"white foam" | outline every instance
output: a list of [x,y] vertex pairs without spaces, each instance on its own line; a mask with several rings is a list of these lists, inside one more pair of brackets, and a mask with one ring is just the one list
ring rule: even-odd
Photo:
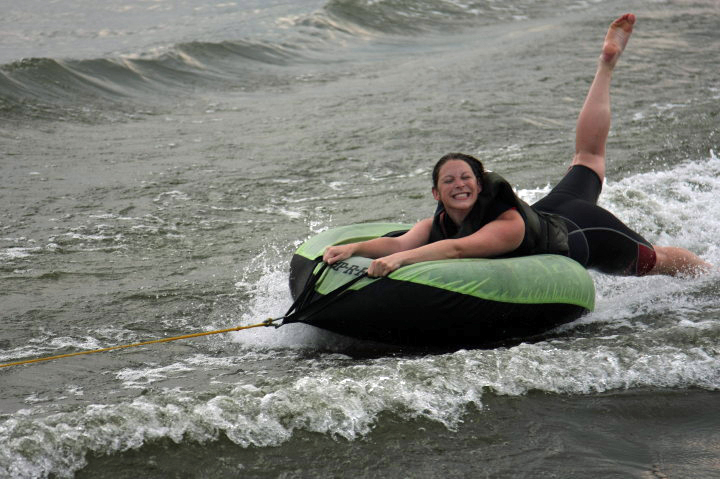
[[645,173],[626,178],[616,182],[608,181],[599,203],[614,213],[631,227],[639,231],[650,241],[658,244],[681,246],[709,256],[708,259],[717,260],[717,241],[720,231],[720,204],[716,201],[720,193],[720,160],[711,150],[709,158],[696,161],[688,161],[669,170]]
[[192,370],[192,368],[182,363],[176,363],[166,366],[151,366],[143,368],[136,368],[132,369],[128,368],[123,369],[116,373],[116,378],[121,381],[126,388],[144,388],[151,384],[165,379],[170,376],[174,376],[180,373]]
[[27,247],[11,247],[0,250],[0,259],[7,260],[14,260],[19,259],[26,258],[30,256],[34,253],[42,251],[42,248],[36,247],[29,248]]
[[[236,286],[249,288],[252,297],[241,315],[238,323],[242,325],[257,324],[268,318],[277,318],[283,316],[292,303],[289,291],[287,265],[278,266],[266,262],[262,267],[262,273],[256,282],[239,281]],[[260,328],[238,332],[231,335],[233,341],[251,348],[319,348],[335,346],[339,347],[336,336],[306,325],[296,324],[288,324],[278,328]]]
[[187,201],[191,198],[189,195],[181,191],[177,190],[173,190],[158,194],[158,195],[152,200],[157,203],[161,203],[166,206],[175,201]]

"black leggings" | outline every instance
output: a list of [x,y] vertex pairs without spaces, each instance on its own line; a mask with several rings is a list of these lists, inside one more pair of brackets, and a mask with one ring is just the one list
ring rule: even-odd
[[632,230],[612,214],[596,204],[602,188],[602,183],[594,171],[582,165],[574,165],[547,196],[532,205],[536,210],[561,216],[567,223],[569,235],[569,256],[586,267],[610,274],[643,276],[655,266],[656,256],[652,245],[640,235]]

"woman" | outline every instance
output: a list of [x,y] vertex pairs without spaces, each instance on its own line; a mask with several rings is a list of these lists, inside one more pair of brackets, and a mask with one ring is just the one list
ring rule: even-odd
[[654,246],[607,211],[596,205],[605,176],[605,144],[610,126],[610,83],[613,70],[632,33],[635,16],[627,13],[612,23],[606,36],[595,77],[578,119],[576,130],[576,151],[569,171],[557,186],[545,197],[530,207],[515,196],[509,184],[498,175],[484,172],[481,162],[471,156],[455,153],[440,158],[433,171],[433,196],[439,202],[435,217],[422,220],[401,236],[378,238],[364,242],[328,247],[322,259],[331,264],[354,255],[376,258],[367,269],[370,276],[385,276],[401,266],[418,262],[454,258],[496,257],[546,253],[565,254],[587,267],[611,274],[635,275],[656,274],[696,274],[708,270],[711,266],[693,253],[682,248]]

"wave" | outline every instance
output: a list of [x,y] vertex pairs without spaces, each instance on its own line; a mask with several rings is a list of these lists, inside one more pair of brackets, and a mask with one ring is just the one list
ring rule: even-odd
[[[258,357],[255,352],[241,357],[216,357],[199,355],[171,365],[127,368],[114,374],[126,387],[148,391],[133,399],[113,404],[90,404],[41,417],[21,411],[8,418],[0,429],[0,438],[5,446],[0,453],[0,470],[4,477],[44,477],[51,474],[67,478],[86,465],[88,454],[111,455],[164,440],[180,443],[208,443],[224,437],[241,447],[271,447],[284,444],[303,430],[352,441],[367,436],[382,418],[391,415],[403,421],[430,420],[453,430],[461,426],[463,416],[472,406],[482,409],[484,396],[490,391],[500,395],[521,396],[533,391],[564,394],[590,394],[621,389],[654,387],[719,389],[718,351],[710,341],[689,351],[670,346],[658,346],[641,351],[631,345],[622,345],[611,339],[600,339],[585,350],[576,342],[569,344],[522,345],[515,348],[486,351],[460,351],[447,355],[418,358],[388,358],[359,362],[338,354],[305,361],[298,355]],[[158,388],[164,379],[194,378],[204,370],[244,370],[249,363],[264,359],[294,364],[286,373],[272,380],[257,379],[256,384],[206,384],[202,391]],[[38,396],[32,400],[40,405],[48,400]]]
[[137,110],[137,105],[122,109],[123,104],[144,102],[161,94],[185,92],[199,86],[235,88],[249,90],[268,84],[268,74],[255,68],[253,64],[286,65],[298,59],[297,49],[291,45],[244,41],[225,41],[219,43],[193,42],[176,45],[164,51],[112,58],[81,60],[67,60],[47,58],[24,59],[0,67],[0,111],[9,114],[20,114],[32,117],[67,117],[81,119],[94,116],[107,107],[120,107],[120,113],[127,114]]
[[354,45],[363,46],[369,41],[391,37],[395,40],[425,32],[446,33],[451,25],[453,32],[475,25],[521,20],[542,14],[543,3],[536,0],[515,1],[507,5],[490,0],[476,1],[453,0],[330,0],[320,9],[308,14],[276,19],[274,27],[260,38],[183,42],[134,54],[87,59],[28,58],[0,66],[0,111],[6,119],[16,117],[86,120],[107,118],[113,120],[150,112],[164,103],[161,99],[202,88],[247,91],[276,86],[286,86],[297,81],[296,74],[283,67],[301,64],[334,64],[353,56],[346,50]]
[[[491,0],[474,1],[460,0],[330,0],[324,9],[324,13],[335,21],[328,24],[331,28],[341,24],[352,25],[356,28],[363,28],[376,32],[402,34],[426,31],[442,31],[451,24],[454,28],[461,28],[473,25],[526,19],[536,15],[542,11],[543,3],[536,0],[505,2],[498,2]],[[318,15],[315,19],[318,24],[322,24],[323,15]],[[552,3],[553,8],[557,8],[557,2]]]

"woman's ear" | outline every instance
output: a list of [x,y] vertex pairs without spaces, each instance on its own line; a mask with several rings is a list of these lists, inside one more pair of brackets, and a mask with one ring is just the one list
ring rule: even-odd
[[432,191],[431,189],[434,198],[436,201],[440,201],[440,197],[438,192],[436,188],[434,187],[432,187]]

